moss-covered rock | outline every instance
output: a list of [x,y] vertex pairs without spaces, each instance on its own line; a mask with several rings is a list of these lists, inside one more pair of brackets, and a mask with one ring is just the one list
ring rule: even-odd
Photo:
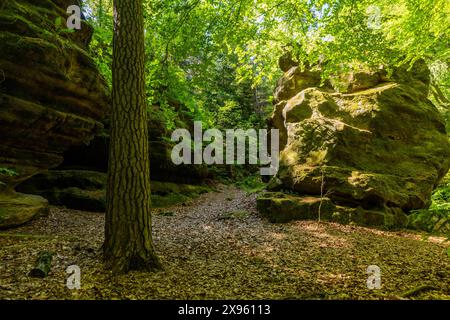
[[[166,120],[164,119],[163,112],[159,106],[155,105],[149,107],[149,114],[148,127],[149,131],[150,171],[152,179],[156,180],[192,184],[198,184],[211,177],[211,173],[206,165],[175,165],[171,159],[171,152],[173,147],[176,143],[169,141],[172,131],[167,128]],[[105,128],[93,139],[89,145],[78,145],[70,147],[64,154],[64,162],[56,169],[67,170],[73,169],[82,170],[90,170],[106,172],[108,167],[109,143],[109,119],[104,120]],[[186,107],[171,101],[175,112],[177,128],[185,128],[192,131],[193,125],[191,115],[186,111]]]
[[[297,85],[293,85],[295,70],[288,70],[276,91],[285,93],[275,105],[270,125],[281,130],[280,140],[281,150],[279,169],[274,190],[290,190],[300,195],[327,196],[336,207],[351,208],[352,219],[342,218],[366,225],[383,225],[387,227],[406,224],[405,213],[429,206],[432,191],[450,168],[450,147],[444,122],[436,107],[427,99],[429,73],[420,60],[414,67],[415,72],[409,72],[404,68],[399,68],[390,79],[379,73],[355,74],[348,86],[348,94],[318,88],[313,84],[315,76],[304,82],[300,76]],[[288,217],[296,209],[300,218],[305,218],[305,203],[297,198],[287,197],[279,199],[271,197],[267,204],[269,208],[259,205],[262,211],[278,210]],[[278,208],[277,203],[286,203],[286,209]],[[264,198],[258,201],[264,204]]]
[[450,148],[442,120],[437,110],[425,97],[406,86],[392,83],[354,94],[329,94],[313,88],[304,90],[289,101],[283,111],[288,134],[288,142],[281,154],[279,176],[284,186],[297,192],[319,194],[323,183],[326,192],[332,193],[331,197],[338,201],[359,203],[367,209],[388,207],[399,207],[406,211],[423,208],[429,205],[432,190],[449,169],[450,163]]
[[49,198],[50,203],[64,206],[73,209],[85,211],[98,212],[104,212],[106,209],[106,193],[104,189],[88,190],[73,187],[60,190],[56,189],[48,195],[52,198]]
[[0,229],[15,227],[21,225],[34,218],[40,216],[47,215],[49,211],[48,205],[48,201],[40,196],[23,194],[14,192],[6,194],[7,193],[0,194]]
[[[74,1],[64,0],[10,0],[2,2],[0,16],[0,69],[2,76],[0,90],[0,167],[12,170],[15,174],[0,174],[0,194],[13,194],[15,186],[37,173],[58,166],[63,161],[63,153],[69,146],[87,144],[103,126],[101,121],[107,113],[109,98],[107,85],[87,52],[87,48],[93,30],[86,22],[82,21],[82,28],[73,32],[65,32],[64,22],[68,18],[67,9]],[[27,197],[14,197],[16,205],[21,199],[28,213],[19,216],[31,218],[41,205],[29,206]]]
[[[293,66],[285,72],[278,82],[276,88],[274,92],[274,102],[277,103],[282,101],[286,101],[293,97],[299,92],[307,88],[312,87],[319,87],[321,82],[321,77],[319,71],[312,71],[308,69],[303,69],[299,66]],[[324,87],[329,88],[328,82]]]
[[257,198],[257,205],[258,211],[272,222],[287,222],[292,220],[296,220],[319,219],[319,213],[321,219],[329,219],[335,210],[336,208],[329,198],[324,197],[302,196],[277,192],[267,192]]
[[58,18],[63,22],[67,17],[67,1],[19,1],[11,0],[4,3],[0,15],[0,67],[3,77],[0,98],[1,105],[0,114],[0,167],[13,168],[18,174],[11,177],[1,177],[9,190],[35,173],[56,166],[63,161],[62,154],[69,146],[88,143],[102,127],[101,121],[107,112],[109,98],[106,84],[85,49],[93,29],[83,22],[81,30],[70,33],[61,32],[61,27],[56,24]]
[[292,52],[286,52],[279,58],[278,63],[279,66],[282,71],[285,72],[289,71],[292,67],[294,67],[298,66],[298,62],[297,62],[293,59]]
[[77,188],[87,190],[92,190],[105,189],[107,177],[105,173],[85,170],[52,170],[36,175],[21,184],[16,189],[21,192],[37,194],[46,190],[53,189],[58,189]]
[[65,206],[69,208],[80,210],[98,212],[104,212],[106,208],[106,197],[105,193],[106,185],[106,174],[94,171],[72,170],[50,170],[50,171],[36,175],[16,187],[19,191],[33,194],[37,194],[47,199],[51,204]]
[[[23,192],[37,194],[47,199],[51,204],[65,206],[69,208],[80,210],[98,212],[104,212],[106,208],[106,187],[107,177],[106,173],[93,171],[81,170],[50,170],[47,172],[38,174],[17,186],[17,190]],[[199,185],[194,185],[175,183],[156,181],[151,181],[151,191],[152,205],[155,207],[164,207],[188,201],[203,193],[210,191],[210,187]]]
[[288,222],[294,220],[324,220],[342,223],[344,224],[353,223],[366,226],[375,226],[389,229],[407,226],[407,218],[402,210],[394,210],[387,208],[384,210],[367,210],[361,207],[354,208],[336,205],[327,197],[290,194],[279,192],[267,192],[257,197],[257,207],[259,212],[271,222],[278,223]]
[[195,185],[183,184],[167,182],[157,181],[151,181],[151,188],[152,194],[160,195],[164,196],[164,195],[177,193],[182,194],[189,196],[193,196],[205,193],[211,190],[208,186]]
[[195,198],[201,194],[211,191],[209,187],[200,185],[196,185],[173,183],[169,182],[155,181],[151,181],[151,199],[153,207],[166,207],[171,206],[176,204],[185,203]]

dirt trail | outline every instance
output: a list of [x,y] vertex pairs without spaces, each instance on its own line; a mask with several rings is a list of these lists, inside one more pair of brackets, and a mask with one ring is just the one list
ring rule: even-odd
[[[155,273],[134,272],[115,278],[102,269],[100,247],[102,242],[104,215],[52,207],[50,215],[17,229],[0,232],[0,298],[51,299],[102,299],[119,298],[128,299],[292,299],[400,299],[410,289],[423,288],[410,294],[409,299],[450,299],[450,257],[446,254],[450,244],[438,238],[425,239],[420,235],[403,232],[386,232],[366,228],[311,221],[300,221],[287,224],[271,224],[257,216],[255,205],[256,195],[247,195],[244,191],[231,187],[221,187],[219,191],[205,194],[188,204],[156,210],[153,217],[155,243],[165,270]],[[51,274],[45,279],[31,279],[27,274],[40,250],[51,250],[56,253]],[[81,266],[81,290],[66,289],[66,267],[73,264]],[[369,290],[366,285],[368,265],[378,265],[381,269],[381,290]]]

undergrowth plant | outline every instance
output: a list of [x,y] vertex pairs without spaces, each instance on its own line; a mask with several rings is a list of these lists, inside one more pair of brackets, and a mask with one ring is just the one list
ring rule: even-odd
[[450,237],[450,175],[447,175],[444,179],[439,187],[433,192],[432,199],[432,203],[428,209],[414,210],[409,217],[409,226],[419,229],[434,233],[444,234]]

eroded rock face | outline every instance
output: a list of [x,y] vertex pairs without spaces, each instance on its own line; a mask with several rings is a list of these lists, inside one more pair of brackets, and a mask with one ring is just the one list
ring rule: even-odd
[[[284,76],[290,81],[282,81],[278,84],[288,88],[277,88],[275,92],[290,92],[285,100],[279,100],[275,106],[271,125],[281,130],[281,144],[280,167],[277,178],[276,189],[286,189],[294,191],[300,196],[328,197],[336,207],[328,206],[330,213],[362,216],[376,212],[381,214],[380,224],[405,221],[400,216],[414,209],[426,208],[429,204],[432,191],[450,168],[450,147],[443,119],[436,108],[427,98],[429,79],[428,71],[420,61],[410,73],[400,69],[390,80],[378,74],[357,75],[350,79],[347,93],[338,93],[315,86],[305,87],[316,80],[315,74],[310,81],[303,78],[308,75],[303,73],[298,82],[292,74],[298,71],[293,68]],[[291,83],[305,83],[294,95]]]
[[[200,184],[212,177],[211,173],[206,165],[176,165],[172,162],[171,155],[172,149],[174,145],[170,140],[172,131],[168,129],[162,117],[162,111],[158,105],[149,106],[149,117],[148,121],[150,156],[150,176],[152,180],[167,181],[179,183],[196,184]],[[107,172],[108,164],[109,145],[108,120],[105,120],[105,130],[100,134],[95,136],[89,145],[80,145],[70,147],[64,154],[64,162],[56,169],[61,170],[90,170],[103,172]],[[193,119],[188,116],[184,115],[185,107],[181,105],[172,104],[177,114],[176,128],[185,128],[189,130],[193,133]]]
[[[18,186],[17,190],[21,192],[36,194],[44,197],[48,200],[50,204],[62,206],[73,209],[86,211],[99,212],[104,212],[106,208],[106,193],[107,175],[103,172],[80,170],[51,170],[34,176]],[[177,203],[187,201],[190,197],[194,197],[209,190],[208,187],[158,181],[151,180],[152,202],[154,207],[163,206]]]
[[45,197],[53,205],[60,205],[72,209],[96,212],[104,212],[106,207],[106,200],[105,193],[107,177],[105,173],[93,171],[75,170],[50,170],[46,172],[38,174],[29,179],[17,187],[18,191],[32,194],[36,194]]
[[[1,188],[3,193],[13,194],[14,187],[34,174],[59,165],[63,159],[62,154],[70,146],[88,143],[102,127],[100,120],[105,116],[109,101],[108,90],[93,61],[85,51],[93,30],[84,22],[81,29],[70,33],[62,31],[67,17],[66,9],[73,1],[62,0],[18,1],[11,0],[5,3],[0,14],[0,67],[1,73],[0,90],[0,167],[15,170],[16,175],[0,174]],[[62,21],[63,26],[58,26],[54,21]]]

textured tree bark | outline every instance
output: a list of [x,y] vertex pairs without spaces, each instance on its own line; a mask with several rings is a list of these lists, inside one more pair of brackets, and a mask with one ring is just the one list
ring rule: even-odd
[[112,68],[113,76],[111,127],[111,138],[109,156],[106,215],[104,252],[105,266],[116,274],[125,273],[131,270],[152,270],[160,268],[160,264],[154,250],[151,231],[149,153],[146,100],[144,66],[144,37],[142,0],[114,0],[114,11],[113,64]]

